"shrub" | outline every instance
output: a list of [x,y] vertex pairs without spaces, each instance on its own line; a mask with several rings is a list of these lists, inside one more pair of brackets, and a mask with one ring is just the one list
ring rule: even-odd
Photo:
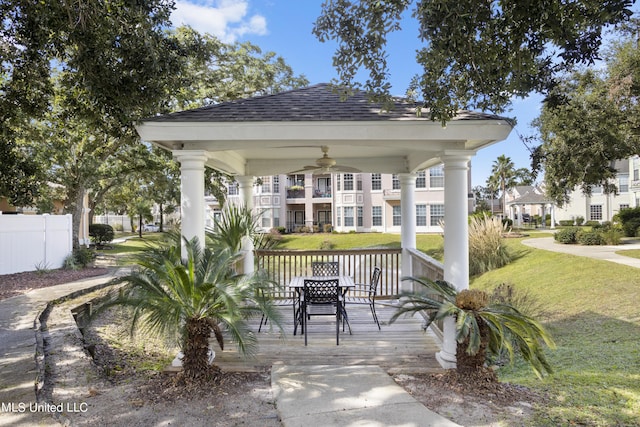
[[602,237],[604,240],[604,244],[609,245],[620,245],[622,238],[622,233],[620,229],[614,228],[609,228],[611,229],[606,229],[601,232]]
[[91,224],[89,227],[89,234],[93,243],[98,247],[101,247],[105,244],[111,242],[114,238],[114,232],[113,227],[107,224]]
[[317,225],[313,225],[312,228],[313,233],[318,233],[320,230],[319,226]]
[[575,224],[578,226],[583,225],[584,221],[585,221],[584,217],[579,216],[575,218]]
[[569,227],[574,225],[574,221],[572,220],[560,220],[559,223],[562,226]]
[[485,216],[484,218],[472,217],[469,224],[469,275],[476,275],[504,266],[511,261],[512,257],[508,249],[504,244],[502,235],[506,230],[499,218]]
[[273,227],[272,231],[272,233],[274,229],[276,231],[280,234],[285,234],[286,232],[286,227],[283,226]]
[[584,224],[587,226],[596,227],[594,228],[599,228],[601,225],[599,221],[598,221],[590,220],[592,221],[588,221]]
[[333,229],[332,224],[324,224],[323,227],[323,231],[326,233],[331,233]]
[[623,219],[622,228],[625,236],[630,237],[636,237],[638,232],[638,230],[640,227],[640,218],[632,218],[625,221]]
[[567,244],[573,244],[577,243],[576,235],[581,230],[576,227],[572,227],[564,229],[557,231],[554,235],[554,240],[560,243]]
[[600,231],[596,230],[588,231],[582,230],[576,234],[576,240],[578,244],[585,245],[603,245],[604,241],[603,237]]
[[506,218],[502,219],[502,224],[504,228],[511,228],[513,225],[513,220],[509,218]]
[[321,242],[320,247],[321,250],[329,250],[334,249],[335,245],[336,244],[329,240],[325,240]]
[[89,264],[95,259],[95,252],[87,248],[79,248],[81,249],[74,250],[72,254],[68,255],[65,259],[63,265],[63,269],[70,270],[78,270],[84,268]]

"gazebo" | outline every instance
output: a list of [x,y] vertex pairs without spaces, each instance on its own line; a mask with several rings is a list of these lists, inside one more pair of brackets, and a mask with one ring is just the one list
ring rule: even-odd
[[544,219],[548,211],[551,217],[550,226],[551,229],[555,229],[555,202],[547,197],[545,195],[543,191],[533,186],[518,186],[512,190],[517,196],[516,198],[506,203],[508,204],[510,211],[510,218],[515,220],[515,222],[518,227],[522,227],[522,221],[524,210],[528,207],[538,206],[541,210],[542,224],[543,228],[546,225]]
[[[254,178],[300,170],[322,154],[322,147],[327,147],[331,157],[336,163],[362,172],[398,174],[401,185],[401,214],[402,276],[410,276],[412,272],[411,259],[403,253],[416,248],[414,194],[417,172],[442,163],[444,167],[445,193],[444,279],[452,283],[460,290],[468,288],[468,240],[469,162],[478,150],[505,139],[512,129],[511,121],[499,116],[463,110],[445,126],[420,114],[416,104],[403,99],[395,99],[392,108],[383,110],[379,104],[370,103],[365,94],[357,91],[344,100],[326,83],[270,95],[243,99],[165,115],[160,115],[143,120],[135,126],[142,139],[170,151],[181,166],[181,187],[182,233],[186,238],[198,237],[203,242],[205,232],[204,167],[214,168],[234,176],[239,184],[241,198],[247,206],[252,207],[252,185]],[[455,366],[455,326],[452,320],[444,324],[443,350],[436,356],[444,367]]]

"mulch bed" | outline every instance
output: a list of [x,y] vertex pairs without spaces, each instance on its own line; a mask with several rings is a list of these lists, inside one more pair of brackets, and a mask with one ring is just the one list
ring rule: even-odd
[[6,299],[18,295],[23,294],[31,290],[67,283],[88,278],[107,274],[110,270],[106,268],[87,268],[79,270],[56,269],[52,270],[24,272],[5,275],[0,275],[0,300]]

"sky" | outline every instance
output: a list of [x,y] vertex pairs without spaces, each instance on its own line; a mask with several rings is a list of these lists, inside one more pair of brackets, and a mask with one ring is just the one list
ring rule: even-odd
[[[313,24],[321,12],[322,0],[178,0],[171,18],[174,25],[187,24],[202,33],[210,33],[225,42],[248,41],[260,47],[264,52],[271,51],[284,58],[297,75],[304,74],[311,84],[328,83],[338,75],[332,65],[335,42],[321,43],[312,33]],[[501,115],[517,119],[517,124],[507,139],[479,151],[471,162],[472,186],[485,185],[494,161],[501,155],[510,157],[516,168],[531,168],[530,151],[520,138],[534,135],[536,131],[529,126],[540,112],[541,96],[533,95],[525,99],[514,99],[511,110]],[[388,46],[391,91],[393,95],[403,96],[412,78],[420,70],[415,61],[415,50],[420,47],[416,23],[408,13],[402,24],[402,31],[390,34]]]

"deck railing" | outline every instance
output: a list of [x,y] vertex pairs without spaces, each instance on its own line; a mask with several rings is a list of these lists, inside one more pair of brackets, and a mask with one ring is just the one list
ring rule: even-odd
[[[412,249],[408,251],[411,258],[412,272],[411,277],[425,277],[431,280],[443,280],[444,276],[444,265],[440,262],[418,250]],[[432,324],[431,328],[438,338],[441,340],[443,339],[443,321],[437,321]]]
[[[256,257],[259,268],[267,271],[270,278],[281,285],[281,298],[292,298],[293,294],[288,290],[286,286],[294,276],[311,275],[311,263],[315,261],[339,261],[340,275],[347,275],[352,277],[356,283],[369,283],[373,269],[377,266],[381,268],[381,276],[377,292],[377,298],[383,299],[397,296],[400,289],[401,278],[406,276],[419,277],[426,277],[432,280],[441,280],[444,276],[444,269],[442,263],[417,250],[408,250],[411,261],[412,271],[407,274],[401,271],[401,249],[364,249],[360,250],[256,250]],[[442,341],[442,322],[438,322],[430,327]]]
[[311,263],[315,261],[339,261],[340,275],[347,275],[352,277],[355,283],[369,284],[373,269],[377,266],[381,268],[381,276],[378,291],[378,298],[389,298],[398,294],[401,274],[400,269],[400,249],[373,249],[357,250],[256,250],[258,268],[265,269],[271,278],[285,288],[293,276],[311,275]]

